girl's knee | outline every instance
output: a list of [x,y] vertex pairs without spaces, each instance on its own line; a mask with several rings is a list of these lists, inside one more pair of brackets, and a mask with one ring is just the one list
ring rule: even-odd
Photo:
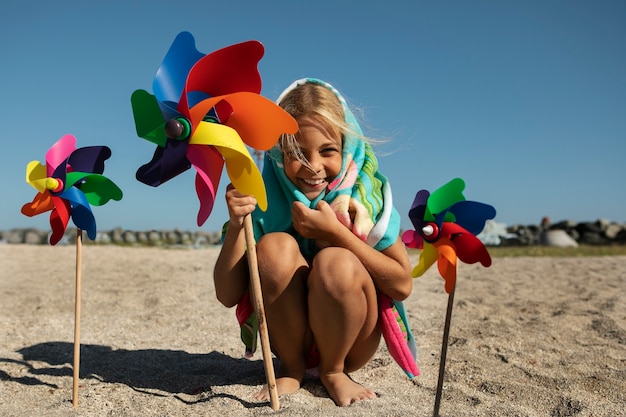
[[278,284],[290,280],[298,269],[302,267],[305,261],[300,252],[299,247],[295,239],[290,234],[280,232],[278,233],[271,233],[263,236],[259,241],[256,248],[259,271],[262,282],[274,282]]
[[346,249],[335,247],[329,247],[320,251],[313,260],[312,267],[308,282],[310,290],[314,290],[319,289],[324,292],[341,294],[345,291],[350,292],[359,287],[371,281],[369,274],[361,262],[353,253]]

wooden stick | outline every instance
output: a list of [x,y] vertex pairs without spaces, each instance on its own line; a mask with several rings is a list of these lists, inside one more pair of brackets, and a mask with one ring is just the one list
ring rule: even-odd
[[446,315],[443,336],[439,372],[438,383],[436,393],[433,417],[439,417],[439,410],[442,393],[444,378],[449,334],[452,312],[455,289],[456,285],[455,285],[449,295],[448,299]]
[[264,308],[263,299],[256,253],[256,246],[253,229],[251,215],[246,215],[244,219],[244,227],[247,249],[247,255],[250,277],[250,288],[258,324],[267,383],[270,396],[270,402],[272,409],[277,410],[280,408],[270,345],[267,325]]
[[77,230],[76,245],[76,276],[75,299],[75,316],[74,339],[74,351],[73,374],[73,397],[72,402],[74,407],[78,408],[78,387],[79,379],[80,357],[80,325],[81,301],[82,249],[82,231],[79,227]]

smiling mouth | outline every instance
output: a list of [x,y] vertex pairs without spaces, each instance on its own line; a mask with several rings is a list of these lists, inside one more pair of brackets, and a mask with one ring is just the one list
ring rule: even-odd
[[301,181],[310,186],[311,186],[315,187],[325,183],[326,181],[322,179],[306,179],[302,178]]

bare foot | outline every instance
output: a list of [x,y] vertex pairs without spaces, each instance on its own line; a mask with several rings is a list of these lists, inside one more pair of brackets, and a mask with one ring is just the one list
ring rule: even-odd
[[[294,393],[300,388],[300,382],[297,378],[287,377],[276,378],[277,393],[278,395]],[[260,401],[270,401],[270,395],[268,387],[266,383],[259,392],[254,395],[254,398]]]
[[330,374],[321,374],[320,378],[324,386],[335,403],[339,406],[348,406],[358,401],[376,398],[376,394],[372,391],[355,382],[345,373],[332,373]]

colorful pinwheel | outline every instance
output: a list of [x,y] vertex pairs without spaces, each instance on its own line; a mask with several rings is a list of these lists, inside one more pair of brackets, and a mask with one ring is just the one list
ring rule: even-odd
[[456,284],[457,258],[466,263],[474,263],[479,262],[486,267],[491,266],[491,258],[483,243],[476,237],[484,227],[486,220],[494,218],[496,213],[492,206],[474,201],[466,201],[462,193],[465,187],[464,181],[457,177],[438,189],[431,194],[426,190],[422,190],[417,193],[409,213],[409,217],[415,229],[404,232],[402,236],[403,241],[407,247],[422,249],[420,253],[419,261],[413,270],[413,278],[423,275],[437,260],[439,273],[445,279],[445,291],[449,294]]
[[90,205],[100,206],[112,199],[119,201],[122,197],[122,191],[110,180],[102,175],[104,168],[104,161],[112,155],[109,148],[105,146],[91,146],[76,149],[76,138],[68,134],[60,138],[46,153],[46,166],[42,165],[39,161],[32,161],[27,165],[26,174],[26,182],[35,188],[38,192],[32,202],[24,205],[21,210],[23,214],[31,217],[51,210],[50,223],[52,230],[50,245],[56,245],[64,235],[70,216],[77,228],[87,231],[89,238],[93,240],[96,236],[96,223]]
[[[267,206],[266,190],[262,177],[245,145],[260,151],[267,150],[274,146],[282,133],[297,133],[298,123],[279,106],[260,95],[261,79],[257,66],[264,52],[263,44],[254,41],[239,43],[205,55],[196,50],[193,35],[183,31],[175,39],[158,70],[153,83],[154,96],[143,90],[136,90],[130,97],[138,136],[155,143],[157,148],[151,161],[138,169],[136,176],[140,182],[156,187],[194,166],[196,170],[196,192],[201,203],[196,222],[200,227],[211,213],[224,164],[234,187],[243,193],[254,196],[260,209],[265,210]],[[244,225],[250,280],[250,287],[259,326],[265,367],[272,408],[279,409],[279,404],[263,303],[251,218],[248,214],[244,219]]]
[[432,193],[422,190],[417,193],[409,213],[409,217],[415,229],[404,232],[401,238],[407,247],[421,249],[419,260],[412,273],[413,277],[421,277],[437,260],[439,273],[445,281],[445,290],[448,295],[448,301],[443,336],[438,379],[433,416],[439,416],[439,408],[442,395],[447,350],[457,273],[457,257],[466,264],[479,262],[486,267],[491,266],[491,257],[482,242],[476,237],[483,229],[487,220],[495,217],[496,212],[493,206],[466,200],[462,193],[466,184],[461,178],[455,178]]
[[105,160],[111,156],[111,150],[105,146],[95,146],[76,148],[75,136],[67,134],[60,138],[46,153],[46,166],[42,165],[39,161],[31,161],[26,167],[26,181],[38,191],[32,202],[23,206],[20,212],[31,217],[51,210],[50,223],[52,230],[50,245],[56,245],[64,235],[70,216],[77,228],[76,251],[76,275],[73,386],[73,396],[72,400],[74,407],[78,407],[78,390],[80,359],[80,316],[82,248],[82,231],[86,230],[89,237],[93,240],[96,236],[96,222],[90,204],[100,206],[112,199],[118,201],[122,199],[122,191],[110,180],[103,175]]
[[157,148],[151,161],[138,169],[136,176],[140,182],[156,187],[188,169],[193,165],[196,170],[196,190],[200,203],[197,221],[199,227],[206,221],[212,210],[219,181],[224,163],[231,182],[241,192],[255,196],[261,209],[266,210],[267,202],[264,184],[260,173],[245,145],[260,150],[267,150],[275,144],[282,133],[294,133],[298,130],[296,121],[273,102],[259,95],[261,88],[261,79],[257,66],[264,53],[264,45],[254,40],[233,45],[205,55],[196,50],[193,35],[183,31],[175,39],[157,72],[153,82],[154,96],[143,90],[137,90],[130,96],[138,136],[156,144]]

